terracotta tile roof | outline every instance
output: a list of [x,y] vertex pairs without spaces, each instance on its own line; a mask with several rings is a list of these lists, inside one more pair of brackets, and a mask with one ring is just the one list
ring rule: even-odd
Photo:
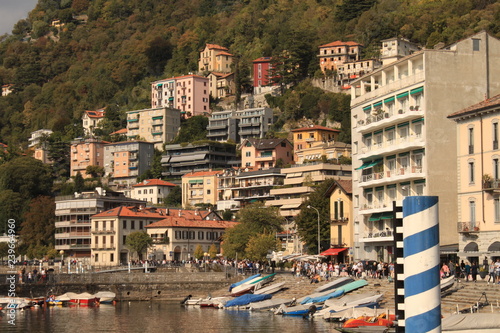
[[492,108],[496,106],[500,106],[500,94],[495,96],[468,107],[459,111],[456,112],[449,115],[448,118],[451,118],[458,117],[482,111],[482,110]]
[[[286,139],[272,138],[274,139],[256,139],[250,138],[243,141],[249,141],[256,149],[272,149],[279,145],[283,142],[288,142],[291,147],[291,143]],[[244,146],[244,142],[243,142],[241,146],[243,147]]]
[[272,59],[272,57],[261,57],[259,58],[258,58],[252,61],[255,63],[260,62],[270,62]]
[[228,49],[219,45],[215,44],[206,44],[206,47],[209,49],[215,49],[228,51]]
[[137,184],[133,185],[133,187],[154,186],[170,186],[174,187],[178,185],[165,181],[158,179],[147,179]]
[[205,171],[191,172],[184,175],[181,177],[197,177],[210,176],[223,173],[223,171],[219,171]]
[[230,53],[223,51],[219,53],[215,56],[227,55],[225,56],[232,56],[230,57],[234,56]]
[[85,111],[88,117],[93,118],[103,118],[105,115],[105,113],[104,109],[98,109],[100,110],[92,111]]
[[8,146],[6,144],[0,143],[0,147],[4,148],[8,148]]
[[335,132],[340,132],[340,130],[330,128],[323,126],[318,125],[314,125],[314,126],[300,128],[291,130],[293,132],[309,131],[314,130],[321,130]]
[[321,45],[320,44],[319,48],[332,47],[343,46],[347,45],[348,46],[363,46],[363,45],[356,42],[350,41],[345,42],[341,41],[335,41],[327,44]]
[[197,78],[208,79],[205,77],[193,74],[189,74],[189,75],[180,76],[173,78],[177,80],[180,79],[188,78],[190,77]]
[[336,180],[337,183],[346,193],[351,194],[352,194],[352,180]]
[[168,216],[162,220],[146,225],[145,228],[154,228],[177,227],[204,228],[217,229],[224,229],[233,227],[239,223],[235,222],[229,221],[205,220],[193,220],[183,216]]
[[110,135],[114,135],[125,134],[128,132],[127,128],[123,128],[125,129],[121,129],[114,132],[110,133]]
[[177,217],[182,216],[187,219],[194,220],[204,220],[204,216],[205,217],[210,214],[210,211],[202,210],[167,209],[163,208],[149,207],[142,208],[135,206],[121,206],[93,215],[92,218],[113,217],[145,218],[156,219],[164,219],[169,216],[175,216]]

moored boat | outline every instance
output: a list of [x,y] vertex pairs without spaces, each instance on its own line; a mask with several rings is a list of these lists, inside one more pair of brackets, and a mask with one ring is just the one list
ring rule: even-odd
[[314,292],[317,293],[329,290],[335,289],[349,283],[354,281],[354,279],[350,277],[341,277],[325,284],[315,289]]
[[116,295],[114,292],[108,291],[99,291],[98,293],[94,294],[95,297],[99,299],[99,303],[104,304],[109,304],[113,303],[114,300],[115,302]]
[[69,303],[74,304],[89,306],[97,305],[99,304],[99,300],[96,296],[86,292],[80,294],[76,293],[69,292],[65,294],[70,298],[70,299]]
[[61,306],[68,305],[71,299],[70,298],[67,294],[63,294],[58,296],[53,295],[49,296],[46,301],[47,305],[53,306],[56,305]]
[[260,273],[251,276],[238,282],[231,284],[229,288],[229,292],[231,292],[233,288],[234,288],[242,284],[249,282],[253,280],[261,277],[261,275]]
[[277,292],[284,288],[285,282],[280,282],[282,283],[277,283],[261,288],[260,289],[260,285],[258,289],[257,286],[254,291],[254,294],[272,294]]
[[258,295],[250,294],[247,294],[243,295],[226,302],[224,306],[226,308],[238,306],[238,307],[247,305],[254,302],[258,302],[272,298],[272,295],[268,294],[262,294]]
[[371,317],[372,316],[362,316],[348,320],[344,323],[343,328],[356,328],[368,326],[392,327],[396,318],[394,314],[387,315],[387,313],[381,313],[380,315]]

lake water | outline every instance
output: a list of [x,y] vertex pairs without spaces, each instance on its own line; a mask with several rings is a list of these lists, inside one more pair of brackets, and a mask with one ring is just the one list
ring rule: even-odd
[[281,332],[292,333],[296,332],[319,333],[334,331],[335,323],[329,323],[322,319],[307,320],[300,317],[292,317],[275,315],[270,312],[254,312],[193,307],[184,307],[177,303],[155,301],[157,302],[121,302],[114,305],[102,305],[98,307],[60,307],[34,308],[16,313],[15,326],[9,324],[6,314],[0,315],[0,332],[75,332],[79,333],[88,332],[139,332],[143,333],[170,332],[219,332],[223,333],[244,332]]

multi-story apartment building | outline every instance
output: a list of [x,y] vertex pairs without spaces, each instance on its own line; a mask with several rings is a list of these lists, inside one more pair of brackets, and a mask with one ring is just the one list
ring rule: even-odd
[[331,248],[328,250],[331,255],[337,255],[336,262],[342,262],[346,263],[352,261],[352,249],[354,245],[353,237],[354,233],[353,223],[352,194],[352,180],[342,180],[335,180],[327,192],[330,197],[330,244]]
[[218,179],[217,175],[223,172],[221,171],[210,171],[189,172],[182,177],[182,207],[186,208],[193,207],[197,204],[209,204],[216,205],[218,195],[217,191]]
[[174,187],[178,185],[159,179],[147,179],[143,181],[132,186],[131,194],[131,198],[146,201],[152,204],[161,204],[164,198],[168,196]]
[[235,90],[234,73],[225,73],[211,72],[207,77],[209,80],[210,95],[214,98],[223,98],[234,94]]
[[207,137],[212,140],[217,141],[226,141],[241,142],[245,139],[252,138],[263,138],[274,121],[272,108],[253,108],[252,109],[236,110],[230,110],[214,112],[209,116],[209,125],[206,127],[208,132]]
[[216,44],[206,44],[205,48],[200,52],[200,57],[198,66],[198,70],[200,73],[207,72],[214,72],[229,73],[232,71],[231,66],[233,62],[233,55],[229,53],[227,48],[220,46]]
[[280,139],[276,138],[272,139],[245,139],[240,146],[241,154],[241,164],[242,168],[259,169],[266,169],[276,167],[277,162],[281,168],[282,167],[293,163],[293,145],[286,139]]
[[458,206],[457,230],[459,234],[458,241],[459,256],[463,259],[481,264],[484,257],[488,257],[490,261],[500,257],[500,169],[499,161],[500,154],[499,146],[500,94],[479,103],[463,109],[448,116],[457,123],[457,138]]
[[324,74],[327,70],[332,71],[337,71],[338,65],[348,62],[352,62],[360,60],[361,52],[364,46],[356,42],[350,41],[345,42],[339,41],[334,42],[330,43],[319,46],[319,52],[318,56],[321,70],[322,70]]
[[45,163],[51,163],[48,154],[48,148],[44,140],[44,139],[48,137],[53,133],[52,130],[46,129],[41,129],[31,133],[31,137],[28,139],[29,143],[29,148],[33,150],[33,157]]
[[85,111],[83,114],[82,119],[82,123],[84,131],[84,135],[87,136],[92,136],[93,134],[93,130],[98,127],[101,122],[104,118],[105,114],[105,109],[98,109],[100,110],[92,111]]
[[420,48],[415,44],[406,39],[398,37],[387,39],[381,41],[382,45],[381,52],[380,51],[381,56],[382,64],[386,65],[393,62],[420,50]]
[[153,245],[148,251],[148,257],[158,260],[191,260],[197,247],[200,246],[204,252],[209,252],[210,247],[215,244],[218,249],[220,249],[220,241],[227,228],[231,228],[238,224],[237,222],[227,221],[223,221],[215,212],[209,211],[187,210],[179,210],[171,209],[166,211],[166,215],[164,219],[145,226],[146,231],[153,238]]
[[391,232],[393,231],[392,217],[392,203],[411,195],[431,195],[439,197],[440,245],[447,246],[458,243],[457,228],[458,214],[456,181],[457,177],[456,162],[456,126],[445,118],[454,110],[459,110],[483,99],[485,94],[500,93],[500,82],[492,79],[500,74],[500,41],[482,32],[441,49],[422,50],[376,70],[353,82],[351,90],[353,161],[354,172],[353,180],[355,243],[354,258],[391,261],[393,252]]
[[95,139],[86,139],[78,138],[71,142],[71,150],[70,173],[71,176],[76,176],[78,172],[85,178],[91,177],[91,175],[86,174],[86,168],[89,166],[97,166],[104,167],[104,145],[109,143]]
[[217,211],[223,211],[227,210],[236,211],[240,209],[240,201],[234,200],[234,198],[236,195],[233,190],[237,187],[236,184],[236,176],[243,172],[238,168],[228,168],[221,171],[217,176],[217,190],[218,194],[217,203]]
[[270,189],[269,194],[275,200],[270,200],[266,202],[267,206],[279,207],[281,215],[285,217],[290,221],[293,221],[300,211],[300,207],[307,199],[310,193],[314,191],[314,186],[330,178],[345,180],[350,180],[352,173],[351,165],[343,165],[331,163],[313,162],[314,163],[296,164],[288,168],[282,168],[281,173],[284,177],[282,184],[284,186],[278,186]]
[[164,79],[152,82],[151,85],[151,108],[169,108],[171,109],[176,108],[176,80],[173,76],[173,78]]
[[172,108],[163,107],[159,108],[136,110],[127,112],[127,139],[134,140],[138,139],[154,143],[154,147],[160,150],[163,150],[163,144],[174,139],[178,132],[180,127],[180,110]]
[[273,200],[274,196],[270,194],[271,189],[277,186],[283,185],[283,182],[285,175],[281,173],[279,168],[271,168],[263,170],[247,171],[247,169],[241,169],[234,179],[235,185],[231,190],[233,194],[229,201],[238,201],[240,208],[244,208],[248,204],[258,201],[266,202],[268,200]]
[[161,164],[164,169],[163,176],[180,179],[184,175],[190,172],[202,171],[206,171],[226,168],[231,161],[236,159],[236,148],[235,144],[208,141],[185,144],[179,144],[165,145],[165,154],[162,155]]
[[91,254],[91,224],[90,219],[92,215],[123,205],[136,205],[145,204],[144,201],[127,198],[122,193],[118,192],[107,191],[98,187],[95,191],[89,192],[75,193],[74,195],[58,196],[55,201],[56,207],[55,214],[56,218],[55,223],[55,249],[59,251],[64,251],[65,256],[72,256],[78,258],[90,258]]
[[294,159],[296,161],[298,161],[298,157],[297,152],[306,149],[311,148],[315,144],[319,142],[331,142],[336,141],[340,130],[326,127],[318,125],[312,125],[310,126],[291,130],[293,138],[293,146],[295,154]]
[[296,160],[296,164],[302,164],[311,161],[318,161],[322,160],[339,162],[341,157],[351,158],[351,150],[352,152],[351,144],[347,144],[342,142],[332,141],[325,142],[312,142],[309,147],[305,148],[295,151]]
[[271,81],[270,72],[272,67],[271,63],[272,59],[271,57],[261,57],[253,61],[253,80],[254,94],[261,94],[270,92],[276,88],[275,84]]
[[113,185],[124,185],[128,186],[136,183],[136,178],[148,170],[151,166],[154,155],[154,143],[143,141],[125,141],[106,144],[104,147],[104,163],[105,175],[110,177],[110,179]]
[[363,75],[372,71],[375,69],[380,67],[382,63],[377,59],[366,59],[355,61],[342,63],[337,65],[337,69],[336,84],[344,89],[350,89],[350,84],[353,80],[358,78]]

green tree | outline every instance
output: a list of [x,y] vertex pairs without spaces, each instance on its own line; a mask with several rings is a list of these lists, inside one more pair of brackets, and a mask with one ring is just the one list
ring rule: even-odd
[[201,244],[198,244],[195,249],[193,255],[197,260],[199,260],[203,259],[204,255],[204,252]]
[[253,260],[266,260],[266,257],[269,251],[275,251],[279,249],[281,245],[278,239],[277,240],[274,234],[265,234],[259,234],[252,236],[249,240],[245,250],[246,258]]
[[168,207],[180,207],[182,204],[182,191],[180,186],[177,186],[172,188],[167,196],[163,199],[163,203]]
[[94,178],[101,177],[103,176],[105,172],[104,167],[95,165],[90,165],[86,167],[86,174],[89,175]]
[[[29,205],[28,209],[25,213],[23,222],[21,223],[20,238],[24,246],[28,248],[28,253],[35,253],[34,257],[41,258],[47,252],[54,242],[55,220],[55,202],[54,198],[46,196],[40,196],[33,199]],[[40,251],[43,252],[40,256]]]
[[262,203],[255,203],[239,210],[235,220],[241,222],[234,227],[226,230],[222,247],[225,255],[232,258],[236,258],[236,254],[240,258],[246,257],[246,247],[251,237],[264,233],[274,234],[282,230],[282,226],[285,220],[281,215],[276,207],[267,207]]
[[30,157],[22,156],[24,157],[18,157],[4,164],[0,165],[0,190],[11,190],[20,194],[25,199],[30,199],[40,195],[49,195],[51,192],[53,180],[50,167],[44,164],[40,161]]
[[208,122],[208,117],[200,115],[191,117],[186,120],[182,121],[180,130],[178,134],[172,143],[180,143],[191,142],[206,139],[207,130]]
[[[319,213],[320,245],[320,250],[329,247],[330,241],[330,221],[329,196],[325,195],[328,189],[333,183],[334,179],[330,178],[320,183],[310,195],[307,201],[303,204],[300,212],[296,218],[295,222],[297,226],[297,231],[302,241],[305,242],[309,254],[317,254],[318,236],[318,211]],[[315,208],[306,208],[309,206],[314,207]]]
[[132,250],[137,253],[139,260],[142,260],[142,256],[144,251],[153,244],[153,241],[151,237],[145,232],[141,231],[137,231],[130,234],[126,237],[126,245]]
[[234,215],[232,211],[228,209],[225,209],[222,214],[222,216],[223,220],[227,221],[231,221],[232,220]]
[[79,171],[78,171],[75,177],[74,178],[74,191],[77,192],[81,192],[84,190],[85,184],[83,177]]
[[6,233],[8,229],[7,226],[7,220],[12,219],[16,221],[16,226],[18,226],[21,221],[23,210],[27,203],[25,199],[18,193],[11,190],[0,191],[0,235]]

